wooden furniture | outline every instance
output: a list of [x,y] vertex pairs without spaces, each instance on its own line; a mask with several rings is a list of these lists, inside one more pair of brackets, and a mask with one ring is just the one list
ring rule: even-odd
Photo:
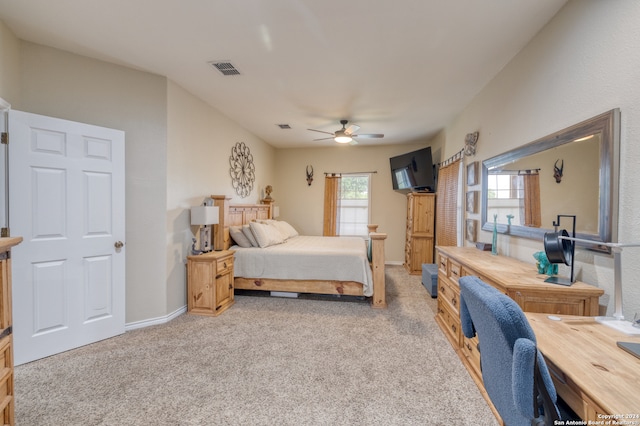
[[[640,424],[640,387],[638,383],[640,364],[639,359],[617,347],[616,342],[620,341],[640,343],[640,336],[629,336],[597,322],[591,317],[568,316],[560,315],[561,321],[549,319],[547,314],[525,313],[535,333],[538,347],[544,356],[551,373],[558,394],[584,421],[603,421],[612,420],[630,422],[616,424]],[[620,416],[616,418],[608,417],[616,415]]]
[[212,195],[210,196],[214,201],[214,205],[220,207],[219,222],[213,229],[213,245],[215,250],[227,250],[231,245],[231,240],[228,227],[232,226],[243,225],[255,220],[264,220],[272,218],[272,213],[271,204],[254,204],[230,205],[230,198],[223,195]]
[[188,256],[188,270],[187,287],[188,309],[189,313],[213,316],[219,315],[231,306],[234,302],[234,281],[233,272],[234,262],[233,251],[226,250],[222,251],[215,251],[199,255]]
[[[363,284],[352,281],[316,280],[290,280],[270,279],[258,277],[235,277],[234,284],[235,289],[250,290],[275,291],[322,294],[333,294],[363,296]],[[222,248],[227,249],[231,246],[231,240],[229,232],[229,226],[242,226],[254,220],[270,219],[271,206],[259,204],[229,204],[230,199],[225,196],[211,195],[215,205],[220,207],[220,217],[219,224],[214,226],[214,246],[217,250],[218,242]],[[373,294],[371,302],[373,308],[386,308],[385,269],[384,241],[388,234],[377,232],[377,225],[370,225],[369,229],[372,248],[371,264],[373,280]]]
[[[438,300],[436,320],[493,410],[492,404],[484,391],[480,366],[480,355],[477,349],[477,337],[470,339],[463,335],[460,324],[459,308],[460,292],[458,280],[461,276],[474,275],[514,299],[524,312],[537,312],[551,314],[563,314],[585,316],[593,316],[598,314],[598,301],[604,290],[578,281],[571,286],[565,286],[545,283],[546,275],[538,275],[535,265],[504,256],[495,256],[472,247],[450,247],[438,246]],[[494,414],[498,415],[494,408]]]
[[22,237],[15,237],[11,238],[0,238],[0,423],[6,425],[15,425],[14,413],[15,411],[14,390],[14,376],[12,326],[11,265],[11,248],[22,241]]
[[422,264],[426,263],[430,264],[434,263],[435,225],[435,193],[414,193],[407,194],[407,208],[406,231],[405,254],[405,267],[410,274],[414,275],[418,275],[422,273]]

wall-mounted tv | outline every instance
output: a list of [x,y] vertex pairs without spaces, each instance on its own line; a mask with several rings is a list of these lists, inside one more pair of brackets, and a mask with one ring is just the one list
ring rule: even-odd
[[427,191],[431,192],[435,191],[435,181],[431,150],[430,146],[422,149],[390,158],[390,165],[393,189],[399,192],[406,193],[416,191]]

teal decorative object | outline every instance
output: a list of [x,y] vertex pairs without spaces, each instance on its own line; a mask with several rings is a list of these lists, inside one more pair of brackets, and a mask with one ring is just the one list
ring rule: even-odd
[[537,261],[536,265],[538,270],[538,274],[545,274],[549,276],[557,275],[558,271],[558,265],[550,263],[544,251],[539,251],[535,253],[534,252],[533,256]]
[[494,225],[493,229],[492,248],[492,255],[496,255],[498,254],[497,249],[497,214],[494,214]]

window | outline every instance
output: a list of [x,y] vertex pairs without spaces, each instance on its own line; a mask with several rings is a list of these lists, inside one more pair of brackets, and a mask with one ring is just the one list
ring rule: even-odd
[[367,225],[370,223],[370,174],[352,174],[341,176],[338,197],[338,211],[337,215],[338,223],[338,230],[337,234],[343,236],[360,236],[367,237],[368,233]]
[[503,199],[522,199],[524,194],[521,176],[506,174],[489,174],[488,179],[488,188],[490,188],[488,192],[488,198]]

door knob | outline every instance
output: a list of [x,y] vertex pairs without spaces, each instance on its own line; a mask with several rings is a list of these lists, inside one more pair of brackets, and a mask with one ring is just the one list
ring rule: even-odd
[[120,241],[117,241],[114,245],[116,249],[119,249],[123,247],[124,245],[124,243]]

